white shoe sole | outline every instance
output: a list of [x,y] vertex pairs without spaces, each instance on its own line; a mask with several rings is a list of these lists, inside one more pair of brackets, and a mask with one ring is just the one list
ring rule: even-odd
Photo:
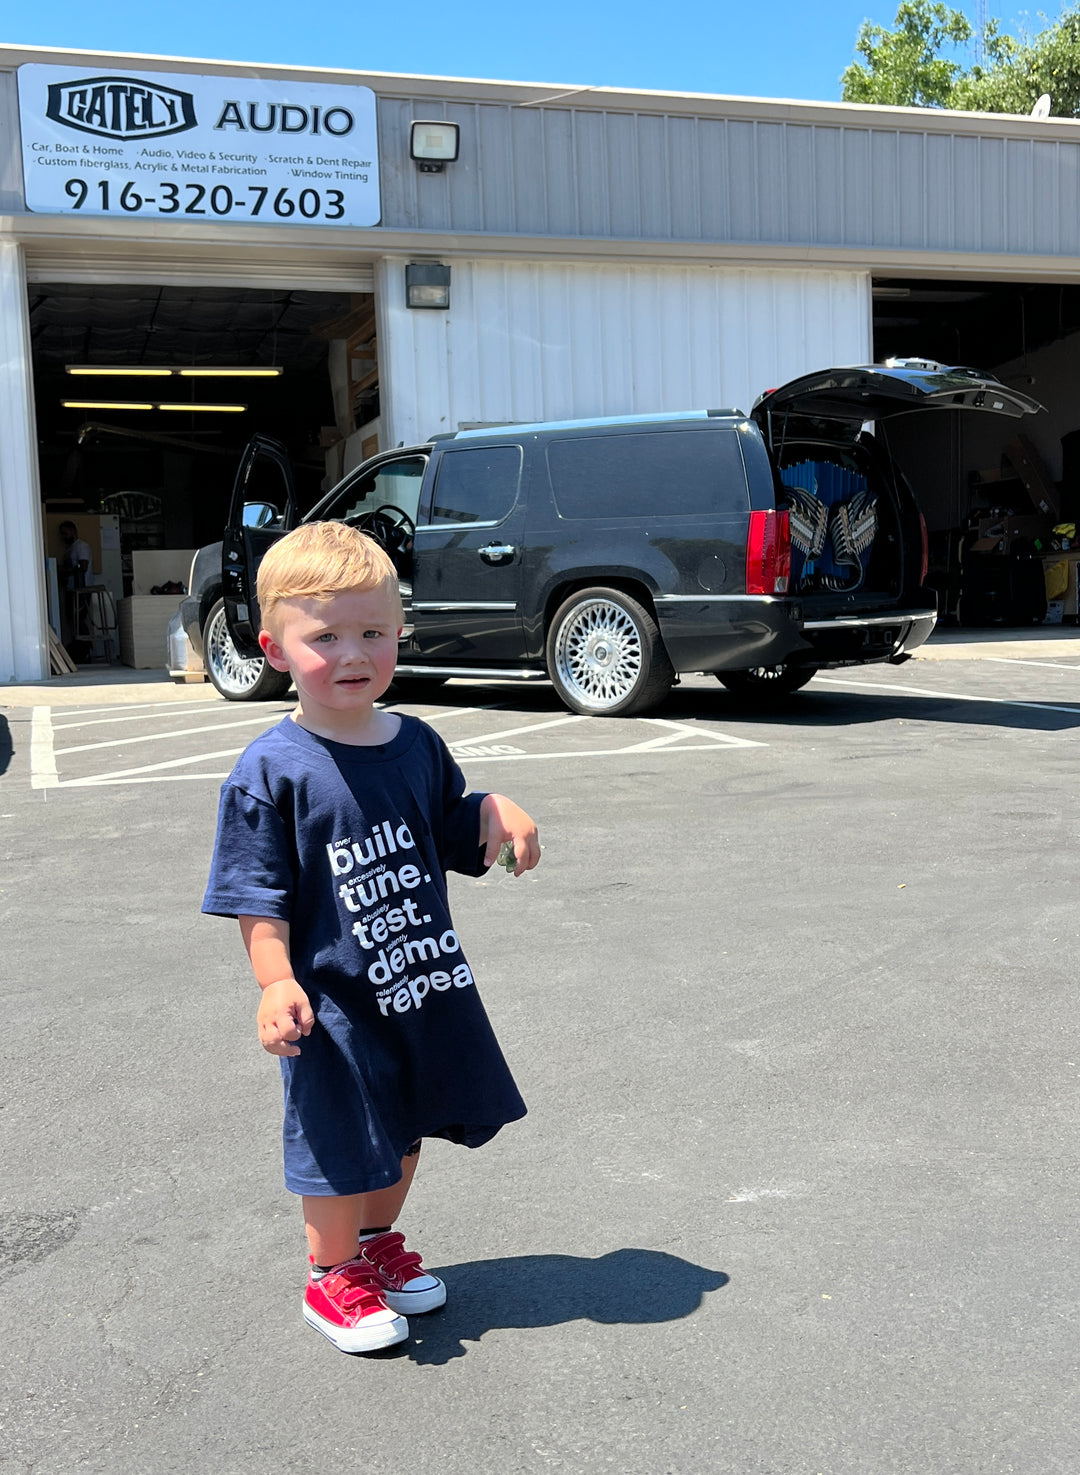
[[381,1293],[383,1301],[392,1310],[404,1315],[421,1314],[435,1310],[443,1306],[446,1301],[446,1285],[440,1282],[435,1286],[418,1292],[383,1290]]
[[340,1350],[347,1353],[357,1353],[379,1350],[405,1340],[409,1334],[408,1323],[404,1316],[396,1315],[387,1320],[366,1319],[362,1325],[351,1328],[338,1327],[321,1316],[305,1303],[303,1313],[306,1322],[326,1337]]

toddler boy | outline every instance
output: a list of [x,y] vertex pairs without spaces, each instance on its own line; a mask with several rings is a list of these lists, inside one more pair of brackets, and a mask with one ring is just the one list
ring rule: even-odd
[[261,994],[257,1028],[264,1049],[280,1057],[285,1091],[285,1186],[302,1197],[311,1260],[304,1318],[345,1352],[371,1351],[407,1337],[407,1315],[433,1310],[445,1302],[445,1287],[392,1230],[411,1185],[423,1137],[441,1137],[475,1148],[526,1111],[490,1026],[449,914],[445,872],[481,875],[509,840],[519,876],[540,860],[536,824],[519,806],[496,794],[466,794],[464,777],[436,732],[419,720],[375,706],[393,679],[402,613],[394,566],[377,542],[339,522],[304,525],[274,544],[259,567],[260,645],[272,667],[292,674],[300,706],[249,745],[222,788],[214,856],[203,911],[237,918]]

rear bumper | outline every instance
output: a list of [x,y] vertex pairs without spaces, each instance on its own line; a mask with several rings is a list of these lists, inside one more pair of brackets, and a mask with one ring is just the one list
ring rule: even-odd
[[802,610],[799,601],[780,596],[709,597],[657,595],[654,600],[663,641],[676,672],[736,670],[785,662],[803,643],[800,632]]
[[925,642],[936,624],[936,609],[925,603],[892,611],[807,618],[800,599],[780,596],[712,598],[657,596],[655,602],[662,637],[676,672],[736,670],[786,663],[819,667],[889,660],[914,650]]
[[808,620],[803,623],[803,637],[817,665],[837,665],[895,658],[912,651],[925,643],[934,629],[937,618],[936,608],[922,608],[893,611],[886,614],[840,616],[835,618]]

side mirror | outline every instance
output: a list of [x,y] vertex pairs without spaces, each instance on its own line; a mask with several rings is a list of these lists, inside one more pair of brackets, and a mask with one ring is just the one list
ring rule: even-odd
[[251,528],[262,528],[279,519],[281,515],[277,507],[270,503],[262,502],[249,502],[243,504],[242,513],[242,525]]

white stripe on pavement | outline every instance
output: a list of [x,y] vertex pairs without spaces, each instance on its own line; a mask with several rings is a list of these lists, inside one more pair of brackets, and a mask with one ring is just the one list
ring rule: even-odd
[[945,692],[885,682],[857,681],[825,676],[819,673],[815,678],[817,682],[854,689],[877,690],[894,693],[907,694],[961,702],[998,705],[1028,709],[1063,713],[1080,718],[1080,703],[1070,706],[1056,705],[996,697]]
[[642,719],[652,725],[675,729],[670,736],[649,740],[620,750],[626,752],[637,752],[656,749],[678,741],[680,737],[691,736],[697,738],[704,736],[716,742],[718,746],[737,747],[767,746],[763,743],[722,733],[714,733],[710,729],[694,727],[667,719]]
[[83,787],[100,785],[103,781],[114,781],[126,778],[131,775],[150,773],[224,757],[233,757],[244,751],[244,747],[199,754],[123,770],[80,778],[63,780],[60,787]]
[[676,756],[689,752],[719,752],[744,747],[761,747],[767,745],[743,740],[735,740],[729,743],[715,741],[702,744],[671,745],[663,747],[650,748],[642,754],[634,748],[556,752],[508,754],[501,753],[474,757],[464,756],[454,759],[461,765],[476,762],[527,761],[545,761],[559,759],[578,759],[619,756],[634,752],[639,756]]
[[1042,668],[1064,669],[1075,671],[1080,671],[1080,664],[1072,664],[1057,662],[1049,660],[1040,660],[1023,658],[983,657],[983,659],[997,663],[1022,664]]
[[[133,716],[94,717],[87,721],[65,722],[54,721],[54,732],[65,731],[95,726],[153,720],[162,720],[173,716],[190,719],[192,715],[198,715],[197,710],[193,714],[191,708],[203,705],[219,710],[222,716],[228,715],[228,709],[219,703],[201,702],[182,704],[170,704],[174,709],[170,712],[159,711],[143,712]],[[267,705],[265,710],[272,713],[275,709]],[[280,713],[292,709],[288,708],[279,708]]]
[[590,720],[587,716],[573,715],[506,729],[450,741],[451,750],[456,746],[473,746],[521,734],[558,726]]
[[91,715],[113,711],[119,708],[126,712],[135,711],[141,708],[153,708],[158,709],[167,708],[183,712],[191,706],[208,705],[220,705],[219,699],[199,697],[187,699],[177,699],[168,702],[150,703],[133,703],[119,702],[110,705],[95,707],[83,707],[75,705],[65,706],[60,709],[60,714],[75,713],[82,715]]
[[31,787],[35,789],[46,789],[58,786],[59,780],[53,743],[53,732],[51,718],[51,707],[39,706],[32,709],[30,752]]
[[167,741],[177,737],[246,727],[254,725],[271,726],[274,714],[264,713],[256,717],[232,722],[224,722],[184,729],[169,730],[165,732],[137,735],[114,740],[72,746],[56,750],[58,756],[117,747],[126,747],[141,743],[157,741]]

